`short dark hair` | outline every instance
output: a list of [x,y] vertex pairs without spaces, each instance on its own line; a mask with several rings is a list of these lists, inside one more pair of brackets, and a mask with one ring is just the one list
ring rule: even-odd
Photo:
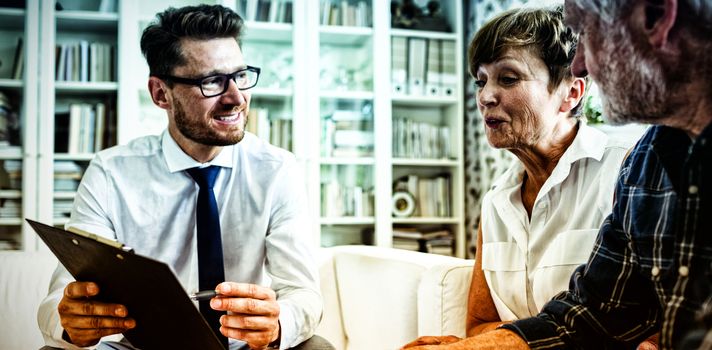
[[550,80],[548,88],[551,92],[566,78],[573,78],[570,67],[574,57],[578,38],[563,22],[563,5],[550,8],[515,9],[504,12],[490,20],[480,28],[470,43],[468,50],[468,62],[470,74],[476,76],[477,70],[481,64],[493,62],[502,56],[507,49],[520,47],[530,49],[543,60],[548,69]]
[[185,63],[185,58],[181,51],[181,39],[186,38],[204,40],[219,38],[234,38],[239,42],[243,29],[243,19],[236,13],[230,9],[219,5],[199,5],[176,8],[171,7],[162,12],[157,14],[157,20],[154,21],[143,31],[140,44],[142,52],[149,66],[150,75],[171,75],[175,67]]

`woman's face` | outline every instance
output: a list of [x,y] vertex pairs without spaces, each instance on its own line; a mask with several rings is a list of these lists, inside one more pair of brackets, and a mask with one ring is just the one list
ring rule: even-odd
[[552,135],[558,118],[567,116],[559,111],[567,90],[563,83],[550,93],[548,89],[549,75],[545,62],[526,48],[512,48],[507,50],[494,62],[482,64],[478,67],[476,79],[478,108],[482,115],[488,141],[493,148],[516,149],[533,147],[541,141]]

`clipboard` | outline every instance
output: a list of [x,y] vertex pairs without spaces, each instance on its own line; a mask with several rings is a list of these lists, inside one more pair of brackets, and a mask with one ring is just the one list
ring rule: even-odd
[[131,342],[132,346],[145,350],[162,349],[189,349],[226,350],[193,303],[168,265],[162,262],[134,253],[132,249],[118,242],[96,235],[78,230],[68,231],[27,219],[29,224],[46,244],[52,252],[77,281],[92,281],[99,285],[100,291],[95,300],[123,304],[128,309],[130,317],[136,319],[136,327],[123,333],[124,337]]

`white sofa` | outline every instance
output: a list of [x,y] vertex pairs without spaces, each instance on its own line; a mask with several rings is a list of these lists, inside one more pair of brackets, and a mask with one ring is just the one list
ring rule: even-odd
[[[364,246],[345,246],[319,249],[319,258],[322,291],[324,299],[324,315],[317,333],[332,342],[337,349],[364,350],[395,349],[420,335],[436,335],[451,334],[463,336],[466,299],[473,261],[448,257],[392,249]],[[0,350],[17,350],[38,349],[43,345],[41,334],[37,328],[36,315],[38,304],[47,291],[48,282],[57,260],[49,253],[0,252]]]

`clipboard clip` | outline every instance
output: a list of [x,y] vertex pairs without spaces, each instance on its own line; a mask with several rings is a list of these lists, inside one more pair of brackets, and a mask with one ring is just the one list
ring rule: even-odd
[[66,231],[68,231],[83,237],[94,240],[121,250],[127,253],[135,253],[134,249],[118,241],[114,240],[101,236],[79,229],[75,227],[71,227]]

